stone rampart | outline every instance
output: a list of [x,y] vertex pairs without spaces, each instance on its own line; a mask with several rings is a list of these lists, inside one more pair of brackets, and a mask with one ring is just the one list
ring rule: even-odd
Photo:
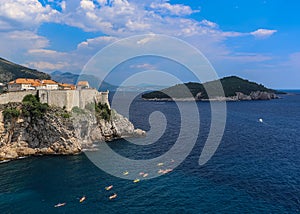
[[55,106],[59,107],[64,108],[68,111],[71,111],[73,107],[85,108],[86,105],[93,102],[97,102],[106,103],[109,107],[108,94],[110,92],[99,92],[95,89],[86,89],[82,90],[41,90],[13,92],[5,93],[0,95],[0,104],[5,104],[11,102],[21,102],[26,95],[30,94],[34,95],[38,94],[41,103],[47,103],[51,106]]

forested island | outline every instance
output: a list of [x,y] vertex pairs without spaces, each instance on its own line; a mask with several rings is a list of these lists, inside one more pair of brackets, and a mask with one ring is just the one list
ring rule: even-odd
[[[282,94],[284,93],[276,90],[270,89],[260,84],[246,80],[236,76],[232,76],[228,77],[225,77],[219,80],[203,83],[204,84],[192,82],[182,84],[178,84],[174,86],[164,89],[160,91],[155,91],[143,94],[142,98],[147,100],[166,101],[178,100],[187,101],[194,100],[198,101],[213,100],[224,100],[228,101],[247,100],[268,100],[278,98],[277,94]],[[223,87],[224,92],[224,96],[217,95],[213,97],[208,97],[208,92],[204,89],[208,88],[213,89],[217,85],[215,81],[220,81]]]

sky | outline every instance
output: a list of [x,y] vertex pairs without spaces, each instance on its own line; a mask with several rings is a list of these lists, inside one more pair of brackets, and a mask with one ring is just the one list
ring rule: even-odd
[[148,33],[168,35],[184,40],[201,51],[211,63],[220,77],[235,75],[264,84],[268,87],[279,89],[300,89],[300,1],[294,0],[287,1],[279,0],[195,0],[191,1],[175,0],[83,0],[1,0],[0,9],[0,57],[42,71],[50,73],[57,70],[67,72],[80,73],[88,60],[104,47],[126,37]]

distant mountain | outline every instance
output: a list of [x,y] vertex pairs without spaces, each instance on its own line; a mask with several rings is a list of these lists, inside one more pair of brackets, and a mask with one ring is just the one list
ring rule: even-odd
[[2,58],[0,58],[0,82],[2,83],[6,83],[17,78],[23,78],[42,79],[51,79],[50,75],[36,70],[34,69],[28,68],[14,63]]
[[[213,88],[218,80],[213,81],[209,82],[203,84],[191,82],[183,84],[179,84],[159,91],[155,91],[141,95],[145,99],[167,99],[171,97],[181,99],[191,98],[202,99],[209,99],[205,88]],[[255,92],[259,91],[260,92],[264,92],[272,94],[278,94],[282,92],[267,88],[261,84],[257,84],[257,83],[246,80],[236,76],[229,76],[231,77],[226,77],[219,80],[223,86],[225,97],[233,97],[237,95],[237,93],[241,93],[246,96],[249,96]],[[190,93],[187,93],[186,87],[189,89]],[[250,99],[250,97],[245,97],[245,99]],[[166,95],[169,94],[170,96]]]
[[108,90],[110,91],[114,91],[118,88],[117,87],[113,85],[106,82],[102,82],[100,89],[99,86],[100,82],[101,84],[101,80],[98,78],[92,75],[88,75],[84,74],[80,75],[68,72],[55,71],[51,73],[51,75],[52,79],[58,82],[64,83],[75,84],[79,81],[83,80],[88,81],[91,87],[96,88],[99,90],[104,91]]

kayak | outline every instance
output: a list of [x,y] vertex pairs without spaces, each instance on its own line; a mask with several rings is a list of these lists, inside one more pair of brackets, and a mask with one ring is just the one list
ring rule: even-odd
[[117,194],[115,192],[113,196],[112,194],[109,198],[111,200],[116,198],[117,196]]
[[140,179],[136,179],[132,182],[137,183],[141,180]]
[[55,208],[65,206],[67,204],[65,203],[59,203],[54,206]]
[[104,188],[108,191],[111,190],[113,187],[113,185],[109,185],[111,186],[106,187]]
[[81,203],[84,201],[85,201],[86,197],[84,196],[78,201]]

